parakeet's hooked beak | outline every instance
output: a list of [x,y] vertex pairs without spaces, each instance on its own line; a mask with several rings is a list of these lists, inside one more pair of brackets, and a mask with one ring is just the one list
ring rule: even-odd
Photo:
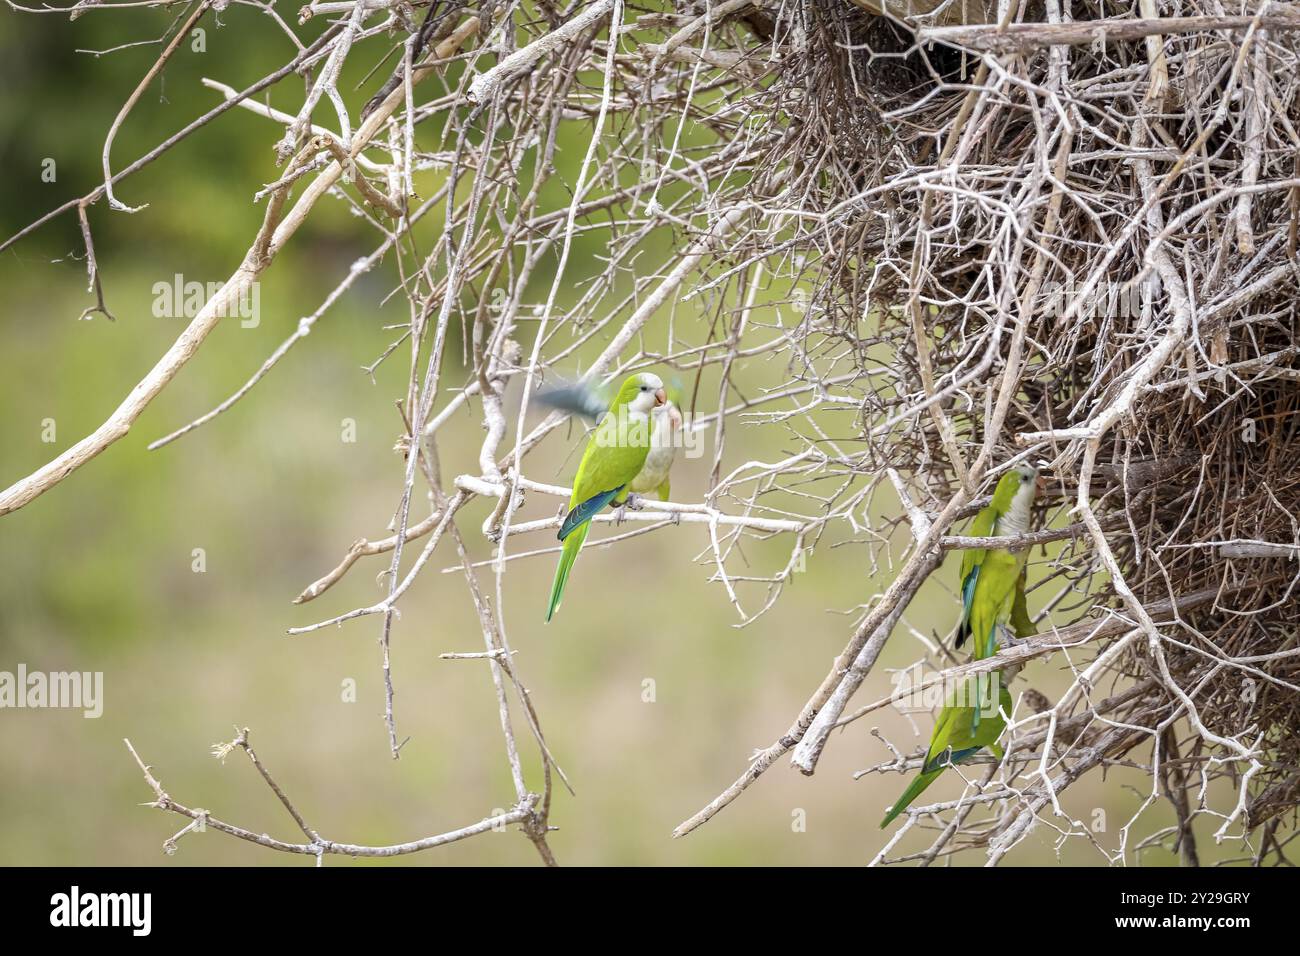
[[1041,494],[1047,492],[1047,481],[1045,476],[1041,474],[1036,476],[1035,483],[1036,491]]
[[666,404],[667,400],[666,390],[661,387],[655,391],[655,406],[657,407]]

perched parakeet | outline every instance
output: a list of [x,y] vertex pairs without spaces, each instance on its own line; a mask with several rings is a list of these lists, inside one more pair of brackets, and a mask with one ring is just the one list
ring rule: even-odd
[[[961,569],[962,616],[956,641],[958,648],[973,634],[972,652],[974,659],[984,659],[996,652],[999,645],[997,630],[1013,623],[1020,629],[1029,626],[1024,604],[1024,574],[1028,549],[999,549],[963,549]],[[1028,465],[1021,465],[1001,477],[995,489],[991,503],[977,514],[967,534],[974,537],[1021,535],[1029,530],[1032,506],[1037,488],[1037,471]]]
[[1003,752],[997,741],[1005,727],[1005,715],[1011,714],[1011,698],[1008,689],[998,680],[999,690],[996,714],[990,701],[993,675],[977,675],[965,684],[967,699],[962,706],[952,700],[940,711],[920,772],[885,816],[880,826],[885,828],[917,798],[940,774],[944,768],[967,760],[986,746],[1001,760]]
[[[964,549],[961,568],[962,613],[956,643],[959,647],[973,634],[972,655],[976,661],[994,655],[1001,645],[1000,636],[1013,632],[1020,638],[1034,633],[1024,594],[1027,549]],[[1006,685],[1015,673],[1009,669],[977,677],[963,686],[965,701],[949,700],[938,716],[922,769],[880,824],[883,829],[921,794],[946,767],[960,763],[987,746],[1000,758],[1003,750],[996,743],[1005,728],[1005,715],[1011,712],[1011,699]],[[967,533],[974,537],[1007,536],[1029,531],[1032,504],[1039,484],[1036,469],[1023,464],[1004,475],[998,482],[990,504],[979,512]],[[999,710],[991,714],[992,686],[999,687]]]
[[642,470],[651,448],[652,413],[668,401],[662,381],[652,373],[639,373],[625,379],[588,441],[575,478],[568,512],[558,533],[563,545],[553,584],[546,619],[550,620],[560,605],[569,574],[588,532],[591,519],[609,503],[620,504],[626,500],[632,482]]
[[641,495],[655,493],[660,501],[668,501],[670,496],[671,471],[676,455],[677,442],[675,436],[683,425],[683,416],[676,403],[670,397],[663,405],[656,407],[652,413],[651,446],[641,470],[629,485],[630,492]]
[[[678,433],[685,423],[680,408],[681,389],[677,386],[665,386],[667,401],[652,410],[651,447],[642,469],[629,485],[629,492],[639,495],[656,494],[659,500],[666,501],[670,498],[670,475],[679,442]],[[539,401],[552,407],[579,414],[598,423],[607,412],[611,398],[606,390],[579,383],[540,390],[537,397]]]

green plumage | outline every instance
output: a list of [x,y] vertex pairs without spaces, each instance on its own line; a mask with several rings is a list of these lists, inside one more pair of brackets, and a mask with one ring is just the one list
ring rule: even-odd
[[[680,408],[686,397],[681,381],[675,379],[664,385],[666,403],[652,412],[651,427],[651,447],[641,470],[628,484],[629,492],[640,495],[654,495],[662,502],[670,499],[670,474],[676,458],[678,433],[685,425]],[[602,420],[607,413],[613,392],[612,388],[579,384],[560,385],[540,390],[537,397],[542,404],[585,417],[594,423]]]
[[589,521],[578,526],[564,541],[552,588],[546,619],[548,623],[560,605],[562,597],[572,566],[584,542],[590,527]]
[[[880,825],[883,830],[901,813],[949,766],[962,763],[984,747],[988,747],[1000,758],[1003,752],[996,742],[1005,727],[1004,714],[1011,713],[1011,697],[1006,687],[1000,685],[1000,675],[996,672],[992,675],[976,675],[983,680],[968,680],[964,686],[970,706],[956,706],[956,701],[950,701],[939,714],[921,771],[886,815]],[[992,714],[991,687],[993,678],[999,682],[998,711]]]
[[629,405],[645,390],[647,376],[633,375],[625,380],[606,414],[591,435],[577,471],[569,504],[569,514],[558,536],[564,542],[551,593],[546,619],[550,621],[561,602],[573,565],[585,539],[594,513],[609,503],[620,504],[626,501],[629,483],[640,472],[650,448],[650,421],[648,415],[629,415]]
[[[1015,603],[1023,601],[1024,572],[1027,556],[1026,548],[1013,552],[1006,549],[967,549],[962,552],[961,578],[963,601],[963,615],[956,644],[960,647],[969,636],[973,636],[972,651],[974,659],[984,659],[996,652],[998,645],[996,628],[1009,625]],[[1017,492],[1026,479],[1024,472],[1012,471],[1003,476],[996,487],[991,503],[976,516],[968,532],[971,537],[986,537],[1004,533],[998,526],[1010,510]]]
[[[1024,593],[1027,549],[963,549],[960,581],[963,606],[956,644],[972,638],[972,659],[981,660],[998,653],[1000,632],[1011,630],[1023,638],[1034,632]],[[1005,728],[1012,701],[1000,670],[968,680],[961,688],[963,699],[950,698],[938,715],[921,771],[886,815],[880,826],[885,828],[937,778],[945,767],[961,763],[986,746],[1001,758],[1003,750],[996,744]],[[991,503],[977,514],[968,531],[970,537],[993,537],[1027,530],[1037,473],[1023,466],[1006,473],[997,484]],[[998,688],[998,710],[994,713],[991,704],[993,686]]]
[[1009,624],[1014,634],[1021,639],[1028,638],[1036,633],[1036,628],[1033,621],[1028,612],[1025,590],[1026,578],[1026,570],[1023,566],[1016,584]]

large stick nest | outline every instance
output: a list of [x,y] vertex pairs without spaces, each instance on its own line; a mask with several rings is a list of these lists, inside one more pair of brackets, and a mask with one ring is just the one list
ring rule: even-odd
[[[1096,520],[1104,536],[1083,532],[1051,562],[1052,625],[1105,608],[1131,623],[1116,640],[1126,643],[1089,682],[1094,703],[1123,687],[1142,687],[1140,695],[1118,694],[1112,711],[1081,703],[1076,713],[1092,713],[1075,750],[1104,746],[1094,763],[1136,761],[1180,782],[1166,789],[1179,812],[1183,853],[1195,857],[1190,816],[1219,813],[1244,829],[1266,828],[1250,852],[1261,859],[1300,795],[1296,560],[1300,555],[1300,483],[1295,458],[1300,369],[1296,361],[1296,177],[1300,154],[1296,34],[1287,29],[1206,30],[1161,38],[1055,47],[1024,33],[985,56],[969,31],[966,51],[916,43],[910,31],[833,0],[803,6],[803,32],[768,94],[789,119],[781,146],[769,153],[768,182],[806,214],[792,227],[818,285],[809,322],[829,350],[849,346],[857,369],[867,459],[921,476],[926,505],[936,512],[962,487],[962,471],[1027,458],[1049,462],[1052,491],[1042,508],[1058,525]],[[1221,7],[1176,1],[1160,4],[1163,16],[1222,15]],[[1232,782],[1229,806],[1212,809],[1204,785],[1223,776]],[[1115,11],[1094,3],[1075,3],[1073,21],[1099,19]],[[970,837],[998,846],[1010,817]],[[1025,21],[1061,22],[1059,6],[1026,11]]]

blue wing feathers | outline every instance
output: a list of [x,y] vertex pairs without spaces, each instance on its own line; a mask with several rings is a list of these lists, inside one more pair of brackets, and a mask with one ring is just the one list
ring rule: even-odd
[[574,507],[567,515],[558,533],[558,539],[562,541],[578,527],[586,523],[619,495],[624,486],[620,486],[614,489],[597,494]]
[[970,634],[970,617],[974,594],[979,574],[980,566],[976,565],[967,576],[962,586],[962,595],[963,609],[957,637],[955,643],[955,647],[961,647]]
[[932,772],[962,762],[982,749],[981,745],[951,752],[946,750],[937,756],[922,769],[923,773]]

